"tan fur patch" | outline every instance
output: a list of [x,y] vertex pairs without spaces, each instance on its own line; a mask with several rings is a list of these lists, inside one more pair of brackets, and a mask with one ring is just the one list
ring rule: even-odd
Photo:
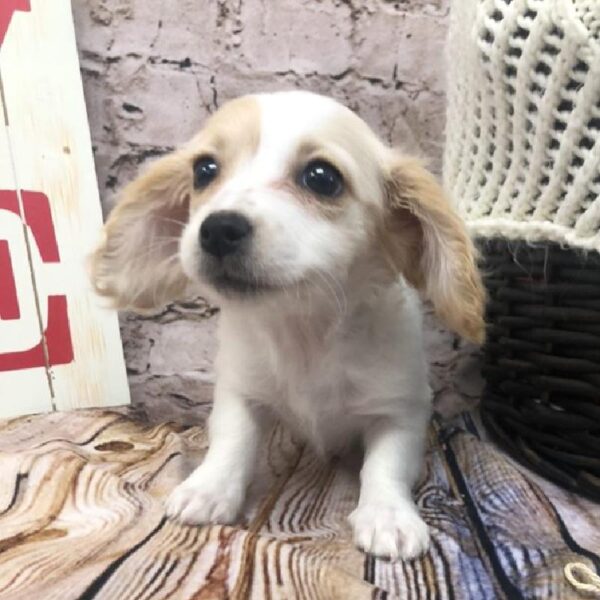
[[190,154],[191,166],[195,159],[204,155],[209,155],[216,159],[219,166],[219,175],[205,190],[193,192],[191,206],[192,210],[201,203],[205,202],[235,170],[241,161],[249,158],[256,153],[260,140],[260,129],[261,123],[259,106],[255,98],[250,95],[230,101],[210,117],[202,130],[186,147],[186,152]]
[[192,189],[187,161],[182,153],[174,153],[155,162],[139,177],[123,189],[118,203],[109,216],[103,231],[104,239],[90,258],[91,278],[97,293],[110,299],[116,308],[143,311],[154,308],[179,297],[184,292],[187,281],[176,258],[179,236],[188,218],[190,196]]
[[[181,233],[195,206],[209,198],[229,172],[233,172],[238,161],[256,151],[260,135],[260,112],[256,102],[251,96],[229,102],[210,118],[202,131],[183,148],[154,162],[136,179],[124,188],[104,227],[104,239],[90,259],[91,277],[97,293],[111,299],[115,307],[144,311],[149,310],[181,297],[188,283],[177,255]],[[195,159],[204,154],[214,155],[220,165],[220,173],[214,185],[200,192],[193,189],[193,167]]]
[[423,291],[427,298],[431,300],[438,315],[452,330],[475,342],[482,343],[485,336],[484,312],[485,304],[485,293],[476,261],[477,253],[461,219],[454,210],[437,181],[416,159],[396,157],[387,176],[388,196],[388,214],[383,239],[387,249],[410,284]]
[[321,201],[302,189],[295,192],[310,207],[314,206],[325,218],[333,219],[341,213],[350,201],[373,203],[382,196],[379,181],[381,144],[369,127],[357,115],[343,108],[330,117],[317,129],[300,142],[291,167],[290,177],[294,178],[307,163],[317,159],[327,161],[341,173],[344,183],[343,193],[338,197]]

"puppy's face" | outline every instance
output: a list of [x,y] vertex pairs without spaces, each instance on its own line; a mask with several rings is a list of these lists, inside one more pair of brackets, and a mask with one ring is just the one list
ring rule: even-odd
[[416,162],[388,149],[354,113],[330,99],[305,92],[286,92],[245,97],[228,103],[209,119],[202,131],[182,149],[158,161],[124,190],[122,200],[111,214],[105,228],[105,239],[92,258],[93,278],[97,291],[114,299],[118,307],[144,310],[179,297],[191,281],[201,286],[204,294],[219,302],[257,302],[290,289],[316,290],[328,276],[340,281],[361,256],[376,254],[392,273],[401,275],[433,301],[439,315],[456,331],[479,341],[483,335],[483,290],[475,265],[473,248],[463,226],[431,175]]
[[364,251],[372,236],[374,204],[381,203],[383,198],[379,156],[381,147],[364,123],[349,110],[324,97],[303,93],[288,93],[248,97],[229,103],[209,121],[204,129],[186,148],[185,166],[191,186],[189,220],[181,236],[180,255],[185,275],[203,285],[207,293],[226,299],[254,299],[299,285],[306,286],[330,275],[341,276],[358,255]]

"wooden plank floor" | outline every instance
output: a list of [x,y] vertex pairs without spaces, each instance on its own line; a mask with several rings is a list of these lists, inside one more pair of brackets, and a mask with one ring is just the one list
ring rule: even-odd
[[324,465],[307,449],[293,442],[282,430],[274,431],[265,452],[264,468],[253,491],[247,520],[238,527],[186,527],[164,520],[161,501],[203,456],[207,441],[203,425],[153,424],[131,408],[117,411],[89,410],[0,421],[0,599],[15,600],[123,599],[316,598],[333,599],[391,598],[414,599],[578,598],[563,576],[564,564],[579,560],[600,571],[600,506],[588,503],[524,473],[480,437],[480,430],[472,416],[462,416],[449,425],[432,425],[426,470],[417,491],[419,505],[433,533],[431,549],[425,557],[405,563],[392,563],[366,556],[353,548],[346,518],[358,497],[355,459]]

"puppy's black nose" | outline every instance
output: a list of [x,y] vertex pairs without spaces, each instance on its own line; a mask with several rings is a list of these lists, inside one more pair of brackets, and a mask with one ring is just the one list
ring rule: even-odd
[[219,211],[211,214],[204,220],[200,228],[200,244],[203,250],[216,257],[220,258],[233,253],[239,250],[243,243],[249,236],[252,230],[252,226],[249,220],[240,213],[232,211]]

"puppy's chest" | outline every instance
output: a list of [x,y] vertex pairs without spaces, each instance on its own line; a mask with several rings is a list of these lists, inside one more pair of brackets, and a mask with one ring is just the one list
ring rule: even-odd
[[268,404],[288,426],[307,439],[319,450],[325,452],[337,450],[350,441],[358,433],[361,420],[355,410],[368,391],[357,382],[357,374],[361,369],[339,353],[332,352],[307,366],[289,365],[285,368],[278,367],[277,372],[272,374],[274,386],[265,394],[264,398]]

